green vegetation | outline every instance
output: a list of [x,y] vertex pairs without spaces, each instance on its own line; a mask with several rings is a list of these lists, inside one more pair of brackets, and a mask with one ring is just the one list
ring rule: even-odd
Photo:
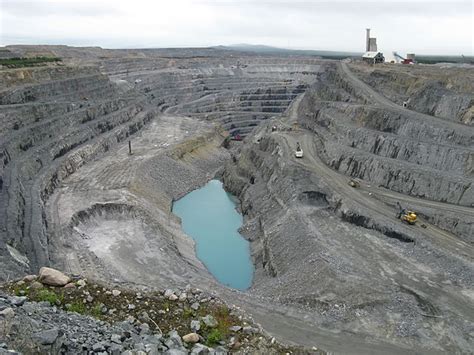
[[190,319],[188,318],[194,317],[195,312],[190,308],[185,308],[183,312],[183,317],[186,319]]
[[63,61],[58,57],[48,57],[38,56],[40,57],[24,58],[16,58],[0,59],[0,65],[5,66],[8,68],[17,68],[35,66],[41,65],[45,65],[48,63],[53,63]]
[[18,296],[28,296],[29,292],[29,289],[27,284],[22,284],[24,285],[15,285],[12,290],[15,295]]
[[429,55],[424,56],[422,55],[417,55],[415,60],[419,63],[427,64],[446,63],[465,63],[474,64],[474,57],[470,56],[451,56],[433,55],[429,56]]
[[79,302],[73,302],[75,303],[71,303],[67,308],[67,310],[71,312],[75,312],[81,314],[85,314],[86,312],[86,308],[84,304],[85,303]]
[[229,332],[229,327],[235,325],[235,321],[234,317],[230,314],[230,310],[226,307],[222,306],[220,306],[214,311],[214,315],[218,323],[217,329],[223,336],[227,336]]
[[208,346],[212,346],[218,344],[223,338],[223,337],[219,329],[213,329],[208,335],[206,341],[206,345]]
[[101,306],[100,304],[96,304],[95,306],[91,308],[90,313],[90,315],[96,318],[100,318],[100,317],[102,314],[101,310]]
[[42,289],[38,291],[38,293],[34,296],[34,300],[39,302],[44,301],[48,302],[52,305],[57,304],[61,304],[64,298],[62,294],[60,293],[56,293],[47,289]]

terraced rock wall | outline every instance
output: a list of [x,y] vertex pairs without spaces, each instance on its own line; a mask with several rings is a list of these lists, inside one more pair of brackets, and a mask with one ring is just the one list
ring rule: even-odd
[[472,90],[473,74],[471,69],[464,68],[418,65],[414,66],[386,64],[375,68],[361,65],[354,65],[353,68],[366,83],[374,87],[380,88],[384,95],[401,105],[404,101],[408,101],[408,107],[416,111],[436,116],[445,119],[464,123],[470,125],[474,124],[474,96]]
[[146,101],[137,92],[131,91],[124,93],[118,90],[117,86],[96,68],[88,67],[56,67],[27,69],[0,72],[1,81],[6,84],[0,94],[1,119],[2,125],[0,151],[1,158],[0,173],[0,193],[2,201],[0,208],[0,217],[2,221],[1,240],[17,250],[29,260],[29,266],[45,265],[49,264],[48,249],[48,230],[43,211],[44,204],[51,193],[61,180],[71,174],[81,165],[138,130],[153,117],[153,112],[146,108]]
[[[454,333],[463,334],[463,323],[428,291],[426,281],[414,282],[412,278],[424,280],[422,275],[427,269],[434,273],[447,272],[452,280],[462,275],[464,286],[470,283],[470,263],[458,262],[457,258],[428,243],[395,219],[381,219],[351,200],[349,196],[329,187],[324,178],[295,162],[287,159],[285,144],[278,131],[272,133],[268,123],[248,137],[248,142],[227,165],[223,175],[224,186],[239,197],[245,222],[242,231],[251,242],[255,270],[255,280],[251,292],[267,303],[290,306],[308,312],[308,318],[323,329],[338,329],[338,336],[343,337],[346,330],[353,334],[370,334],[373,339],[379,338],[401,344],[406,342],[416,346],[439,347],[446,349],[452,346],[462,348],[466,346],[466,338],[453,337],[447,342],[438,336],[439,327],[426,322],[426,317],[443,315],[444,325]],[[439,268],[441,259],[444,266]]]
[[[66,178],[77,171],[81,166],[98,157],[143,128],[158,113],[163,112],[170,115],[185,115],[219,124],[231,134],[247,135],[265,119],[283,113],[294,98],[305,90],[314,80],[319,69],[318,61],[306,58],[297,58],[289,64],[287,59],[243,56],[239,61],[218,50],[106,50],[98,48],[80,49],[63,46],[47,46],[41,47],[15,46],[8,49],[25,56],[41,53],[63,57],[63,63],[48,66],[0,71],[0,196],[2,200],[0,215],[2,226],[0,237],[5,255],[16,253],[19,265],[34,267],[49,264],[50,226],[42,208],[56,188]],[[6,245],[18,251],[7,252]]]
[[[362,100],[348,95],[347,88],[330,76],[324,78],[306,94],[301,106],[300,122],[303,126],[315,132],[322,142],[322,156],[329,166],[349,176],[364,179],[376,185],[409,195],[466,206],[470,206],[474,200],[474,188],[472,183],[474,175],[473,156],[474,139],[472,129],[437,121],[429,122],[367,104],[359,104]],[[344,104],[337,100],[345,98]],[[327,103],[328,98],[333,101]]]
[[[127,80],[134,80],[138,89],[150,97],[159,108],[167,113],[182,114],[200,119],[210,120],[218,122],[233,135],[238,134],[244,137],[264,120],[284,112],[295,97],[305,91],[309,84],[313,82],[316,75],[319,70],[319,66],[316,61],[304,60],[297,60],[295,64],[289,64],[282,60],[275,59],[274,61],[256,61],[251,64],[220,63],[215,66],[199,66],[189,69],[189,63],[174,70],[165,69],[150,71],[145,75],[138,71]],[[123,79],[127,76],[118,76]]]

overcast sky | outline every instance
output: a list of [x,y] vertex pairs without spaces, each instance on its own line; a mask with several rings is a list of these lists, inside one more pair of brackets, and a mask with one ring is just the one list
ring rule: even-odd
[[0,45],[15,44],[64,44],[80,46],[91,45],[109,48],[152,47],[174,47],[224,45],[240,43],[263,44],[287,48],[356,51],[365,51],[365,28],[370,26],[381,50],[433,54],[456,54],[473,55],[474,41],[473,0],[434,1],[422,0],[358,0],[308,0],[304,1],[276,0],[82,0],[0,0]]

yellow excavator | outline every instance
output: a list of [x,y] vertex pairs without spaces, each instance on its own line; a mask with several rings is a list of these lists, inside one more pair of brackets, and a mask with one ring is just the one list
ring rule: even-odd
[[417,221],[417,214],[413,211],[405,209],[402,208],[399,202],[397,202],[397,205],[399,209],[398,217],[400,220],[405,222],[411,225],[415,225],[415,224]]

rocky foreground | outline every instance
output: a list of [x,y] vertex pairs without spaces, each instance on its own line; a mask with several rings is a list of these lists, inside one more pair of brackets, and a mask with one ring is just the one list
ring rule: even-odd
[[183,290],[166,290],[162,292],[144,293],[110,287],[78,277],[70,277],[52,268],[42,268],[38,276],[29,275],[20,280],[3,285],[0,291],[0,354],[6,353],[117,354],[224,354],[229,352],[244,353],[302,353],[307,351],[280,345],[274,339],[262,334],[262,330],[236,308],[230,308],[215,297],[201,290],[189,287]]

